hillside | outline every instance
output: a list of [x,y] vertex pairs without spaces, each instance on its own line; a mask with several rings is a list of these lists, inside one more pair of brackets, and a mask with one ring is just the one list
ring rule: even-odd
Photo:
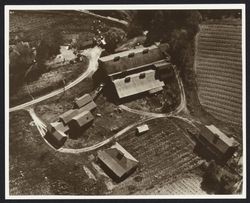
[[241,31],[241,23],[240,19],[235,21],[219,21],[211,23],[203,23],[200,27],[200,31],[196,39],[196,45],[195,68],[197,76],[198,90],[199,99],[204,108],[215,117],[222,121],[235,123],[241,125],[242,119],[242,105],[241,101],[242,95],[242,80]]

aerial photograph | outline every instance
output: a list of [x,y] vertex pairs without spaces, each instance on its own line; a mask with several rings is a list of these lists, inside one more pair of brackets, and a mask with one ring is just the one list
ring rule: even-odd
[[191,195],[192,197],[206,195],[241,195],[244,187],[244,167],[243,88],[243,52],[242,9],[166,9],[162,10],[124,9],[85,9],[76,5],[75,9],[9,9],[7,13],[8,17],[8,64],[9,100],[8,117],[9,121],[8,146],[8,196],[107,196],[154,196]]

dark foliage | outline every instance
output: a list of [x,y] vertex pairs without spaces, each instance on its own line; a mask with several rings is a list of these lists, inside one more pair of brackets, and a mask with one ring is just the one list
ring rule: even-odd
[[105,40],[107,44],[105,48],[108,51],[106,52],[112,53],[116,49],[118,44],[120,43],[125,39],[126,35],[125,31],[122,30],[122,29],[114,27],[112,27],[105,33],[104,34]]
[[51,29],[46,32],[41,34],[41,39],[39,44],[38,45],[37,50],[37,54],[36,59],[38,63],[39,66],[43,66],[44,62],[50,58],[51,57],[58,55],[60,52],[60,46],[62,43],[62,38],[61,34],[57,30]]
[[203,176],[203,180],[201,184],[204,190],[205,190],[209,193],[220,194],[233,194],[235,189],[234,186],[234,185],[238,180],[237,176],[233,174],[232,173],[221,166],[217,165],[213,159],[209,164],[207,168],[206,167],[205,172]]

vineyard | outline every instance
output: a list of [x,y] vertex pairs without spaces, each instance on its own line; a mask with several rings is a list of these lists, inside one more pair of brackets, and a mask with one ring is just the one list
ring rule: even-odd
[[184,131],[176,125],[169,119],[158,119],[147,122],[151,130],[147,133],[137,137],[134,130],[130,131],[125,135],[118,142],[136,158],[140,161],[139,167],[137,172],[123,182],[114,187],[112,194],[133,194],[137,193],[144,194],[150,194],[152,190],[156,187],[166,186],[182,177],[183,174],[188,174],[193,169],[197,167],[200,159],[197,155],[193,153],[193,147],[184,135]]
[[201,24],[200,31],[196,39],[196,51],[195,68],[197,76],[197,81],[199,89],[199,97],[202,104],[209,113],[221,120],[226,122],[230,122],[241,125],[242,119],[242,60],[241,45],[242,47],[241,38],[241,20],[234,20],[236,21],[217,22]]

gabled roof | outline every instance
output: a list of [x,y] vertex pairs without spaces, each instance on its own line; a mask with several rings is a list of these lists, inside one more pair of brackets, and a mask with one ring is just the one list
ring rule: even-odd
[[119,98],[123,98],[134,95],[154,89],[159,87],[163,87],[164,86],[164,82],[155,79],[155,70],[148,70],[143,72],[130,75],[124,78],[118,79],[113,80],[112,83],[113,83],[116,90],[117,94]]
[[129,69],[135,67],[140,66],[164,59],[164,57],[165,57],[161,50],[165,50],[169,47],[168,44],[160,44],[159,46],[153,45],[149,47],[142,47],[135,49],[122,52],[114,54],[108,56],[102,57],[99,60],[99,68],[101,68],[105,70],[106,74],[111,74]]
[[66,125],[67,125],[72,118],[73,117],[78,114],[77,110],[73,109],[71,109],[67,111],[59,116],[59,120],[63,122],[65,126]]
[[47,129],[51,132],[53,132],[59,130],[57,131],[65,132],[69,130],[69,128],[66,124],[66,126],[61,122],[52,122],[54,123],[50,123],[47,128],[49,128]]
[[208,125],[204,126],[201,126],[201,131],[200,136],[201,136],[205,139],[211,144],[218,150],[223,153],[226,153],[229,148],[232,147],[237,146],[238,144],[236,140],[232,137],[231,138],[227,136],[216,127],[213,125]]
[[78,98],[76,98],[74,102],[76,107],[79,108],[83,107],[83,106],[92,101],[92,97],[88,94],[84,94],[84,95]]
[[98,159],[110,169],[118,178],[122,178],[123,176],[127,174],[138,165],[138,161],[130,154],[120,145],[117,142],[115,145],[108,149],[102,151],[98,151]]
[[70,125],[74,125],[78,127],[81,127],[92,121],[94,118],[90,111],[86,111],[82,112],[71,119],[73,120],[70,121]]
[[71,109],[68,111],[64,113],[59,116],[59,120],[63,122],[64,125],[67,125],[72,119],[74,117],[81,113],[86,111],[90,111],[96,108],[98,106],[94,103],[96,102],[91,101],[90,102],[78,109]]

